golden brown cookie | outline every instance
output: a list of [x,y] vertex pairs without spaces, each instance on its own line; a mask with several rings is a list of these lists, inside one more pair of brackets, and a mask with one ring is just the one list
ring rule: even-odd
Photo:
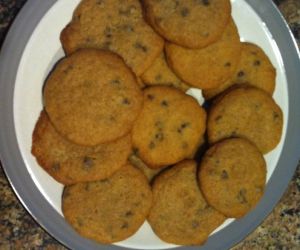
[[211,232],[223,223],[225,219],[225,217],[207,204],[199,188],[197,181],[197,172],[196,163],[190,160],[186,160],[165,171],[156,178],[152,189],[153,191],[153,204],[148,220],[155,233],[164,241],[175,244],[182,245],[190,245],[203,244],[206,240]]
[[131,136],[129,135],[112,142],[98,145],[93,147],[86,147],[75,144],[67,140],[58,133],[50,122],[48,117],[45,111],[42,111],[35,127],[32,138],[32,153],[36,158],[39,165],[51,175],[54,179],[63,184],[68,185],[80,182],[94,181],[104,179],[109,177],[126,163],[131,150]]
[[61,34],[61,41],[64,49],[67,54],[72,53],[80,48],[90,48],[107,49],[119,54],[138,76],[142,74],[152,63],[156,57],[160,54],[163,48],[163,39],[159,37],[143,19],[141,6],[138,0],[83,0],[75,10],[72,21],[65,27]]
[[62,210],[65,218],[78,233],[83,236],[101,243],[111,243],[123,240],[134,234],[144,222],[150,210],[152,203],[152,193],[146,177],[141,172],[130,165],[125,165],[110,178],[100,181],[75,184],[65,188],[62,199]]
[[271,95],[273,94],[275,88],[276,74],[276,70],[272,64],[268,57],[260,47],[254,44],[243,42],[242,45],[241,55],[240,60],[234,74],[227,81],[216,88],[210,89],[205,90],[202,92],[205,99],[210,99],[214,97],[230,87],[237,84],[247,84],[264,90]]
[[162,53],[161,54],[147,70],[141,76],[142,81],[148,86],[161,85],[167,86],[171,86],[179,89],[185,92],[186,91],[190,88],[189,86],[176,76],[167,64],[166,60],[165,55],[166,54]]
[[242,86],[244,87],[235,88],[222,96],[211,108],[208,115],[207,130],[209,143],[212,144],[220,140],[231,137],[243,137],[253,142],[264,155],[276,147],[280,140],[282,132],[283,122],[283,115],[281,110],[269,94],[262,90],[252,87]]
[[83,49],[74,53],[68,57],[60,61],[50,75],[45,84],[44,93],[45,108],[54,127],[64,136],[75,143],[87,146],[91,146],[116,140],[129,132],[142,107],[142,93],[133,74],[120,57],[108,51],[91,49]]
[[227,80],[234,72],[239,60],[241,44],[238,32],[233,20],[231,19],[220,39],[214,43],[204,48],[195,50],[185,48],[174,44],[168,43],[166,45],[166,50],[168,62],[173,71],[183,80],[193,86],[202,89],[216,88]]
[[167,40],[184,47],[196,49],[204,47],[216,41],[221,35],[230,18],[231,10],[231,5],[229,0],[187,0],[183,1],[175,0],[166,0],[162,1],[144,0],[146,16],[149,22],[156,31]]
[[203,108],[197,102],[194,98],[185,94],[181,91],[171,87],[159,86],[146,88],[144,91],[144,104],[143,109],[135,123],[132,132],[132,137],[133,147],[137,149],[139,153],[139,157],[151,168],[158,168],[162,166],[170,165],[189,157],[195,152],[203,136],[206,125],[206,114]]
[[201,189],[208,203],[213,207],[225,215],[229,217],[239,218],[243,216],[252,209],[254,208],[261,198],[264,192],[266,177],[266,164],[263,156],[255,146],[247,140],[239,138],[225,139],[211,147],[205,154],[201,162],[199,170],[199,181]]

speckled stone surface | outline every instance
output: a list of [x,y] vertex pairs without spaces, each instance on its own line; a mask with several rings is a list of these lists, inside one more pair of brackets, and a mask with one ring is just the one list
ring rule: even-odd
[[[295,250],[300,249],[300,164],[299,164],[292,180],[284,195],[273,211],[264,221],[261,225],[239,244],[233,248],[234,250],[271,249],[278,249]],[[41,228],[32,218],[22,206],[14,194],[6,178],[0,164],[0,250],[13,249],[39,249],[54,250],[66,249]],[[300,0],[274,0],[289,24],[300,47]],[[27,0],[0,0],[0,44],[1,44],[9,27],[15,16]]]

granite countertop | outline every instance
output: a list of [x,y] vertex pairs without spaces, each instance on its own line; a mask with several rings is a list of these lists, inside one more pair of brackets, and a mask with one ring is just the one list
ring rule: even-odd
[[[247,249],[300,249],[300,165],[299,163],[297,169],[285,193],[273,211],[264,221],[261,225],[239,244],[233,248],[234,250]],[[0,164],[0,249],[66,249],[46,232],[37,224],[23,207],[14,194],[6,178]],[[300,0],[274,0],[289,24],[300,47]],[[10,25],[13,19],[26,1],[27,0],[0,0],[0,44],[1,44]]]

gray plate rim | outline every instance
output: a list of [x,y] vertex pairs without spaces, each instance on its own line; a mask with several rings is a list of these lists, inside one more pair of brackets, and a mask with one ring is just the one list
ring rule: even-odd
[[[24,7],[15,20],[2,46],[0,58],[0,122],[1,126],[0,135],[0,156],[4,171],[17,197],[31,215],[44,229],[65,246],[72,249],[125,249],[112,245],[102,245],[81,237],[73,230],[48,202],[40,192],[32,180],[23,160],[17,143],[13,115],[13,98],[15,78],[19,63],[28,40],[38,23],[57,0],[28,0]],[[275,5],[271,0],[245,0],[249,4],[266,24],[278,46],[283,60],[288,84],[289,102],[289,110],[288,127],[283,149],[276,168],[267,186],[264,197],[255,209],[243,218],[235,221],[209,238],[205,245],[201,247],[181,247],[177,249],[193,250],[228,249],[243,239],[257,227],[272,210],[283,194],[296,169],[300,154],[300,135],[299,131],[300,125],[300,100],[296,97],[300,92],[300,57],[297,44],[286,22]]]

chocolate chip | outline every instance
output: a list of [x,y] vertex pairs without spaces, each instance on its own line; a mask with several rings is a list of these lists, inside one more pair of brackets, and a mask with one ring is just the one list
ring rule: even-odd
[[248,202],[246,198],[246,196],[247,190],[243,188],[239,191],[239,192],[237,196],[238,201],[242,204],[244,204]]
[[174,8],[176,9],[179,5],[179,3],[180,5],[179,0],[174,0]]
[[70,71],[74,69],[74,66],[72,65],[68,65],[70,66],[66,67],[65,71],[64,69],[63,72],[65,74],[66,74]]
[[129,226],[128,222],[124,222],[121,227],[121,229],[127,229]]
[[154,95],[148,94],[147,97],[149,100],[153,100],[155,98]]
[[93,167],[94,163],[94,159],[90,157],[86,156],[85,158],[84,156],[83,162],[83,166],[85,169],[89,169]]
[[188,122],[183,123],[181,124],[181,128],[184,129],[190,126],[190,123]]
[[148,48],[144,45],[139,42],[136,42],[134,45],[135,48],[140,50],[144,52],[147,52],[148,50]]
[[59,163],[55,163],[53,164],[51,169],[54,171],[59,171],[60,169],[60,164]]
[[111,79],[110,83],[113,84],[119,85],[120,84],[120,80],[116,79],[112,80]]
[[261,107],[261,105],[256,103],[254,106],[255,108],[255,110],[259,110]]
[[155,135],[155,139],[157,139],[159,141],[163,141],[164,137],[164,134],[161,132],[160,132]]
[[277,112],[273,111],[273,120],[277,120],[279,118],[279,114]]
[[84,224],[82,219],[78,217],[77,216],[76,221],[78,225],[78,226],[82,227],[83,225]]
[[186,122],[184,123],[182,123],[180,127],[180,128],[177,129],[178,134],[179,133],[182,133],[184,129],[188,127],[189,125],[190,127],[190,123]]
[[231,137],[233,137],[237,136],[237,131],[235,130],[231,132]]
[[124,98],[122,102],[123,104],[128,105],[130,104],[130,102],[128,98]]
[[161,103],[161,106],[166,107],[168,107],[168,102],[165,100],[164,99]]
[[99,5],[103,4],[104,0],[96,0],[96,4]]
[[150,150],[151,149],[154,149],[155,147],[155,143],[152,141],[151,141],[148,146]]
[[215,159],[215,162],[214,160],[215,165],[219,165],[220,164],[220,160],[219,159]]
[[140,154],[139,153],[139,149],[135,147],[133,149],[133,153],[136,155]]
[[223,115],[218,115],[215,119],[216,122],[220,121],[223,117],[221,116]]
[[114,116],[110,115],[109,118],[110,121],[112,122],[116,122],[116,118]]
[[84,188],[85,188],[86,191],[89,191],[90,189],[90,184],[88,183],[86,183]]
[[210,1],[208,0],[202,0],[203,5],[207,6],[210,5]]
[[98,181],[101,183],[108,183],[109,181],[109,179],[103,179]]
[[258,66],[262,63],[258,60],[255,60],[253,64],[254,66]]
[[231,63],[229,62],[227,62],[223,65],[226,67],[230,67],[231,65]]
[[243,77],[245,75],[244,71],[239,71],[237,75],[239,77]]
[[133,212],[131,211],[127,211],[125,214],[126,217],[130,217],[133,216]]
[[181,9],[180,13],[182,17],[187,17],[188,16],[190,12],[188,8],[185,7]]
[[226,170],[222,170],[221,177],[221,179],[228,179],[229,178],[228,174]]

